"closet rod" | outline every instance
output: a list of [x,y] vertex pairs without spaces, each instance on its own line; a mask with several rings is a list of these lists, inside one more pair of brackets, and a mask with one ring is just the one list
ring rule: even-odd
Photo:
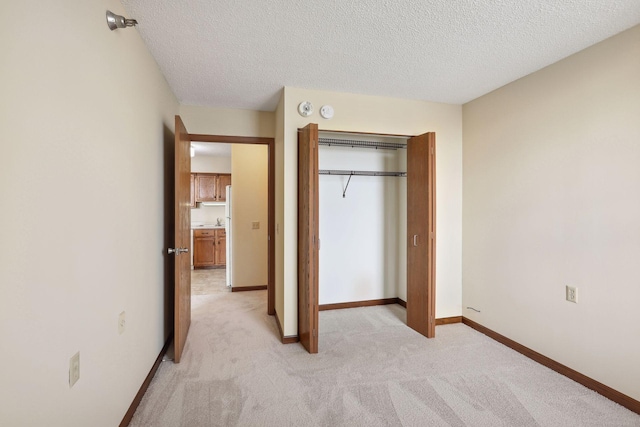
[[357,176],[379,176],[406,177],[407,173],[405,172],[393,172],[371,171],[362,171],[340,170],[319,170],[319,175],[334,175]]
[[365,148],[384,149],[393,150],[402,149],[406,149],[406,143],[383,142],[369,141],[345,139],[327,138],[322,138],[322,137],[318,139],[318,145],[331,146],[338,146],[356,148]]

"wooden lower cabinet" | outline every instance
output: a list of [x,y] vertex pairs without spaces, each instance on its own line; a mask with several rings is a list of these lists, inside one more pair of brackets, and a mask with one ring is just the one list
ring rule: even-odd
[[223,229],[217,229],[216,232],[215,260],[215,265],[220,266],[226,266],[226,231]]
[[194,231],[194,268],[207,268],[224,267],[226,264],[226,233],[224,229],[200,229]]

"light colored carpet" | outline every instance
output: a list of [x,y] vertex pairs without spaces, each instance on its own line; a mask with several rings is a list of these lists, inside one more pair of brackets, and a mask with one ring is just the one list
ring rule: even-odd
[[640,416],[505,347],[462,324],[438,326],[436,339],[428,340],[405,326],[405,309],[395,305],[320,312],[319,355],[310,355],[298,344],[284,345],[279,342],[274,318],[266,315],[266,291],[218,293],[192,297],[192,324],[181,364],[163,361],[130,425],[137,426],[492,426],[640,426]]

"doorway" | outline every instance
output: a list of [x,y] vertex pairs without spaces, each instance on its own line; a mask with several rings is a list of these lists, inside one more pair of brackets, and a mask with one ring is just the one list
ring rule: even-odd
[[189,134],[190,142],[201,142],[213,144],[241,144],[266,145],[267,149],[268,166],[267,201],[267,297],[267,312],[270,316],[275,314],[275,141],[273,138],[255,137],[247,137],[220,135]]

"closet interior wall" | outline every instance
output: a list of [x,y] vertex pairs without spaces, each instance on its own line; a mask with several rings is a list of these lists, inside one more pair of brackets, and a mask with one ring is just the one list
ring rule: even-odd
[[[319,175],[319,227],[321,247],[319,253],[319,305],[400,297],[406,301],[406,177],[352,176],[343,198],[343,193],[350,177],[345,175]],[[393,172],[406,171],[406,149],[394,150],[320,145],[319,150],[319,170],[378,171]],[[320,131],[319,138],[351,139],[384,142],[407,142],[403,139],[355,135],[334,134]]]

